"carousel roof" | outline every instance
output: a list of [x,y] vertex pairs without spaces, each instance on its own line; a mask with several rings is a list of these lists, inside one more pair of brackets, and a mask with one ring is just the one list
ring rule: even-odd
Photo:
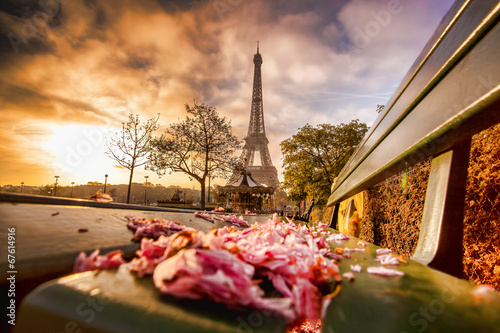
[[250,171],[244,171],[237,180],[224,186],[218,188],[223,192],[241,192],[262,193],[274,193],[274,188],[260,183],[255,180],[251,175]]

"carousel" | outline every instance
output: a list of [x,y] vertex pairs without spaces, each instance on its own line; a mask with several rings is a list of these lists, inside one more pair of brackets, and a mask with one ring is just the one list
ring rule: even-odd
[[221,196],[226,196],[226,206],[232,209],[234,213],[262,213],[269,209],[272,196],[275,190],[274,188],[260,183],[253,179],[249,171],[244,171],[237,180],[224,186],[219,186],[218,189]]

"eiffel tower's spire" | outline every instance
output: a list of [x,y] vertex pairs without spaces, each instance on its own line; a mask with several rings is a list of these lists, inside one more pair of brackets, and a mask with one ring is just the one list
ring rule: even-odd
[[263,135],[265,139],[265,128],[263,114],[262,86],[261,71],[261,66],[263,62],[262,57],[259,53],[259,47],[257,43],[257,52],[254,56],[253,60],[254,66],[254,78],[253,82],[252,103],[249,126],[248,131],[248,136]]
[[[259,182],[278,189],[279,185],[276,168],[272,164],[271,158],[268,147],[269,142],[266,136],[265,129],[263,109],[262,81],[261,74],[262,57],[259,51],[259,42],[257,42],[257,53],[253,56],[254,70],[254,74],[252,98],[249,126],[247,136],[244,138],[245,144],[240,158],[247,170],[251,172],[252,176]],[[256,151],[260,153],[261,166],[254,165],[254,159]],[[240,175],[235,173],[231,178],[230,182],[236,179]]]

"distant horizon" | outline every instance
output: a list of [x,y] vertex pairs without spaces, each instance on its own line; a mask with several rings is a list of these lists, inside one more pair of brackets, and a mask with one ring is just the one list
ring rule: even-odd
[[[11,184],[0,184],[0,187],[10,186],[15,187],[39,187],[52,186],[55,184],[53,183],[49,183],[40,185],[18,184],[13,184],[9,183]],[[104,186],[104,183],[99,183],[98,185],[88,184],[78,184],[76,183],[72,185],[73,184],[66,185],[58,183],[56,187],[60,187],[83,186]],[[158,186],[158,185],[162,186],[166,188],[175,187],[188,188],[192,190],[193,186],[187,186],[171,184],[166,186],[162,184],[153,184],[155,183],[151,184],[154,186]],[[126,183],[121,183],[117,184],[115,183],[107,183],[106,186],[127,186],[130,184]],[[145,183],[146,182],[139,183],[141,182],[132,182],[132,185],[136,184],[137,185],[144,185]],[[148,180],[148,187],[150,183]]]

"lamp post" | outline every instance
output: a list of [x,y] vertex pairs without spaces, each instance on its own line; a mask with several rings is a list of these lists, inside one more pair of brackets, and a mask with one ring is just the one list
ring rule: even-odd
[[54,197],[57,196],[57,189],[58,179],[61,177],[59,176],[55,176],[55,180],[54,191]]
[[104,195],[106,192],[107,182],[108,174],[105,174],[105,178],[104,189]]
[[145,200],[144,198],[145,205],[147,205],[147,188],[149,175],[148,177],[147,175],[145,176],[144,177],[146,181],[145,182],[145,187],[146,185],[144,195]]
[[73,197],[73,190],[74,182],[71,182],[71,197]]
[[208,175],[208,192],[207,203],[210,203],[210,194],[211,190],[210,183],[210,175]]
[[207,203],[210,203],[210,194],[211,190],[210,185],[210,171],[209,171],[211,168],[211,164],[209,159],[208,161],[208,190]]
[[20,192],[22,195],[23,191],[24,182],[21,182],[21,190]]

